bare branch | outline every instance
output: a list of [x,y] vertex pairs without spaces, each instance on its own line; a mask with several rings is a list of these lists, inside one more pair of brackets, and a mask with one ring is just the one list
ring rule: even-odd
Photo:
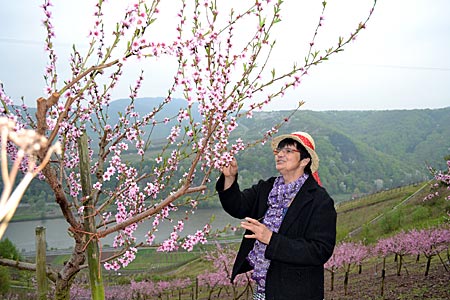
[[[2,258],[0,258],[0,265],[9,267],[13,267],[20,270],[30,271],[35,272],[36,270],[36,264],[32,263],[24,262],[21,261]],[[58,276],[56,272],[52,270],[48,265],[46,268],[46,272],[47,276],[52,282],[56,282],[57,276]]]

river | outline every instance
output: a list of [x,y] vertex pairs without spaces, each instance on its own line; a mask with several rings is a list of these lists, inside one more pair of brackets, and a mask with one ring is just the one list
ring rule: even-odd
[[[37,220],[32,221],[14,222],[9,223],[8,227],[2,239],[7,238],[12,241],[20,252],[31,252],[35,250],[35,228],[42,225],[46,230],[47,250],[68,249],[74,246],[73,240],[68,233],[68,223],[62,218],[57,219]],[[201,229],[210,219],[214,215],[214,220],[211,224],[212,231],[223,229],[226,225],[230,224],[234,226],[238,225],[240,221],[229,216],[223,210],[219,209],[199,209],[185,221],[184,229],[181,235],[184,236],[191,234],[195,234],[196,230]],[[166,220],[162,222],[156,234],[155,243],[161,242],[169,237],[177,220],[184,217],[184,212],[179,211],[171,213],[174,222],[170,222]],[[138,242],[145,240],[145,235],[152,226],[149,220],[139,226],[134,235]],[[112,246],[114,236],[110,235],[101,240],[103,246]],[[227,234],[232,234],[229,230]]]

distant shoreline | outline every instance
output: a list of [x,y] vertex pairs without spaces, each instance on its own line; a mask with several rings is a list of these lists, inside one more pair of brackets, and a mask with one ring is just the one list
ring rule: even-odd
[[62,215],[58,215],[60,216],[50,216],[42,218],[43,217],[33,217],[21,219],[22,218],[18,219],[13,217],[9,222],[10,223],[26,222],[29,221],[42,221],[54,219],[64,219],[64,216]]

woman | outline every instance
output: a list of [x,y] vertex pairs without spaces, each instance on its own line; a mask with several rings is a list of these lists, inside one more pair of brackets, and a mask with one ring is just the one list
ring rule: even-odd
[[238,166],[235,158],[228,166],[224,167],[216,186],[222,206],[227,213],[236,218],[245,219],[241,224],[246,231],[234,264],[231,281],[238,274],[253,270],[252,277],[256,283],[254,299],[268,299],[311,300],[324,299],[324,264],[332,254],[335,245],[336,229],[336,213],[333,200],[321,186],[317,171],[319,163],[313,138],[305,132],[295,132],[274,138],[272,142],[272,147],[275,157],[275,164],[280,176],[262,180],[250,188],[241,191],[237,182],[238,176]]

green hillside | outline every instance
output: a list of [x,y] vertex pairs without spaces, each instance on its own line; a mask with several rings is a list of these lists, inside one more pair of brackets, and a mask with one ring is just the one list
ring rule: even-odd
[[350,201],[344,202],[337,204],[337,210],[338,214],[337,223],[338,232],[337,237],[338,241],[345,240],[360,240],[366,243],[373,243],[381,238],[393,235],[401,231],[407,231],[411,229],[421,229],[433,227],[449,222],[450,202],[444,198],[450,194],[450,191],[445,187],[440,187],[439,192],[440,196],[424,202],[424,199],[427,195],[431,193],[431,185],[434,181],[411,185],[397,188],[385,191]]
[[[280,133],[287,133],[297,131],[307,131],[315,138],[316,148],[321,161],[319,171],[320,176],[325,187],[340,202],[342,194],[346,200],[351,196],[358,196],[429,179],[427,165],[442,169],[445,165],[444,157],[450,152],[450,108],[433,110],[369,111],[299,111],[281,128]],[[254,115],[252,119],[241,120],[241,125],[235,134],[250,140],[259,138],[277,122],[290,114],[286,112],[262,112]],[[254,160],[254,164],[245,162],[240,164],[267,170],[261,171],[247,170],[258,179],[258,175],[268,176],[274,172],[273,168],[266,169],[272,162],[269,145],[255,147],[242,155],[242,160]]]
[[[279,134],[297,131],[307,131],[314,137],[320,160],[319,172],[323,185],[337,202],[375,193],[384,190],[417,183],[431,178],[426,165],[441,169],[445,167],[444,157],[450,153],[450,107],[441,109],[378,111],[312,111],[300,110],[280,129]],[[268,142],[264,145],[258,144],[240,153],[238,157],[241,184],[246,187],[261,179],[276,175],[272,153]],[[293,112],[290,111],[276,111],[272,112],[255,112],[252,118],[239,119],[239,125],[235,131],[231,140],[241,138],[247,143],[251,143],[262,138],[267,131]],[[54,198],[44,182],[34,179],[22,200],[22,204],[29,204],[31,208],[42,208],[44,216],[48,210],[44,204],[54,202]],[[135,100],[135,106],[141,116],[153,111],[161,99],[157,98],[145,98]],[[152,132],[150,150],[155,150],[159,140],[164,139],[171,128],[170,124],[159,124]],[[127,101],[122,99],[111,103],[109,109],[110,117],[108,122],[113,123],[126,109]],[[138,164],[144,170],[151,170],[154,162],[151,152],[147,155],[145,161],[139,161],[131,148],[126,154],[130,163]],[[162,116],[173,117],[187,103],[181,99],[175,99],[162,110]],[[217,205],[217,200],[212,198],[199,204],[207,207]],[[186,161],[180,169],[189,165]]]

